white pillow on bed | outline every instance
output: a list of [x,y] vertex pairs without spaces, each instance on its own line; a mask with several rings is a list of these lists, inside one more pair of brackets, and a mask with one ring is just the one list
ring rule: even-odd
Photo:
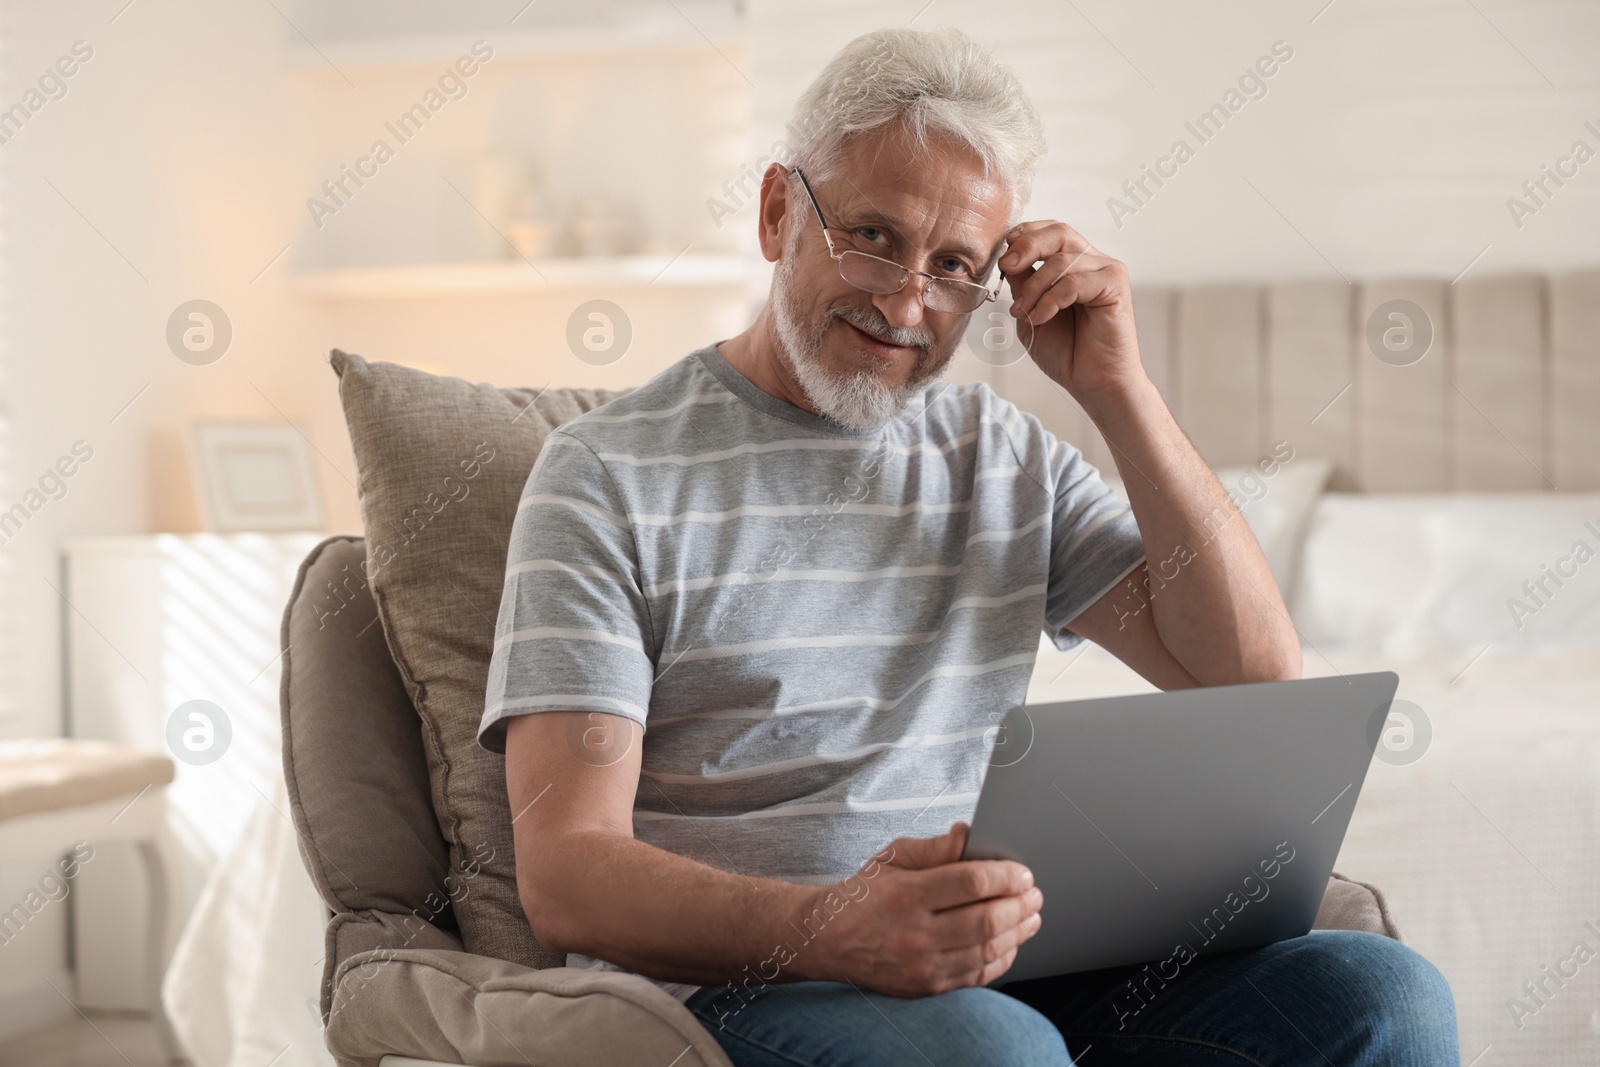
[[1429,655],[1473,657],[1489,646],[1488,655],[1600,649],[1600,493],[1541,493],[1383,494],[1327,494],[1317,503],[1305,543],[1296,593],[1289,606],[1304,639],[1324,652],[1335,648],[1347,654],[1402,657]]
[[[1301,549],[1315,504],[1322,494],[1332,470],[1330,460],[1297,456],[1283,462],[1268,458],[1255,465],[1216,468],[1215,474],[1237,503],[1261,546],[1280,590],[1288,602],[1296,583]],[[1126,493],[1122,481],[1113,473],[1102,472],[1101,478],[1126,502]]]

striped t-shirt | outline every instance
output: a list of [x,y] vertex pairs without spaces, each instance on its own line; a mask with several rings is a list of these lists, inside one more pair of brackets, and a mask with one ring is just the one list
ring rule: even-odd
[[[632,829],[639,840],[727,871],[810,884],[842,881],[897,836],[935,836],[973,815],[998,719],[1025,698],[1042,627],[1063,650],[1082,640],[1062,627],[1140,564],[1145,555],[1134,517],[1076,450],[982,383],[931,383],[882,429],[856,432],[764,393],[708,345],[674,364],[643,386],[565,424],[550,435],[533,467],[514,523],[479,741],[502,753],[507,718],[540,711],[579,710],[626,715],[645,727]],[[574,953],[568,965],[613,967]],[[682,999],[697,986],[660,982]]]

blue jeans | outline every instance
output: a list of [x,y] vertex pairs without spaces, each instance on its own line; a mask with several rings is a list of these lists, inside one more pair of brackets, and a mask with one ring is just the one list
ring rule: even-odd
[[1417,952],[1380,935],[1343,931],[1316,931],[1275,945],[1193,958],[1167,980],[1152,967],[1117,968],[908,999],[878,994],[840,983],[815,981],[766,985],[744,1000],[724,986],[703,987],[686,1002],[738,1067],[837,1067],[1038,1065],[1101,1067],[1141,1064],[1217,1066],[1306,1067],[1459,1067],[1454,1002],[1445,978]]

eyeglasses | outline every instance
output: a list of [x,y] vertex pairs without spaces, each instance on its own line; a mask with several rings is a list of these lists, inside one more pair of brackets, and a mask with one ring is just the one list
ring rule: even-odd
[[914,275],[928,280],[920,292],[924,306],[931,311],[958,314],[973,312],[985,302],[997,299],[1000,286],[990,289],[980,284],[948,278],[910,269],[886,259],[854,250],[837,251],[816,199],[803,173],[796,167],[793,171],[799,178],[814,208],[832,259],[837,262],[840,276],[855,287],[872,294],[887,295],[900,293]]

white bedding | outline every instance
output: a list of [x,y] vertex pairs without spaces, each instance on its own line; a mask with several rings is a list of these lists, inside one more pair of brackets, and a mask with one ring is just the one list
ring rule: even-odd
[[1588,650],[1600,663],[1600,493],[1390,494],[1386,495],[1327,494],[1316,504],[1303,550],[1301,578],[1288,603],[1303,637],[1314,646],[1408,659],[1435,655],[1473,657],[1487,645],[1498,654]]
[[163,980],[162,999],[174,1028],[196,1067],[331,1067],[334,1061],[322,1042],[319,1006],[324,931],[328,914],[300,860],[295,831],[287,817],[288,797],[280,774],[271,804],[262,795],[230,854],[216,864],[185,927]]
[[[1600,856],[1600,657],[1591,651],[1508,657],[1487,653],[1467,669],[1468,658],[1442,657],[1401,660],[1356,657],[1325,647],[1327,656],[1305,649],[1306,676],[1394,669],[1401,679],[1397,697],[1420,706],[1432,726],[1432,741],[1422,758],[1405,766],[1374,760],[1337,865],[1344,874],[1377,885],[1388,895],[1407,941],[1440,967],[1455,991],[1464,1065],[1485,1051],[1480,1067],[1600,1063],[1600,893],[1596,893]],[[1029,703],[1153,691],[1151,686],[1100,648],[1086,645],[1065,654],[1043,641]],[[1597,955],[1541,1006],[1520,989],[1568,956],[1579,938]],[[1537,1012],[1515,1016],[1507,1002],[1515,996]]]
[[1600,493],[1326,495],[1315,509],[1290,610],[1309,649],[1307,674],[1391,668],[1402,677],[1398,696],[1419,706],[1431,721],[1434,739],[1424,758],[1407,767],[1375,762],[1339,862],[1349,873],[1381,885],[1393,899],[1408,937],[1450,978],[1457,1000],[1464,1063],[1482,1056],[1483,1065],[1600,1063],[1600,894],[1596,893],[1600,851]]
[[[1463,1063],[1491,1066],[1600,1063],[1600,608],[1600,493],[1307,494],[1308,468],[1288,466],[1266,493],[1246,493],[1245,515],[1268,551],[1280,583],[1295,575],[1286,598],[1302,642],[1307,677],[1391,669],[1401,677],[1396,699],[1419,707],[1433,734],[1421,758],[1407,765],[1374,760],[1337,865],[1341,871],[1385,890],[1408,941],[1441,968],[1456,994]],[[1097,646],[1062,652],[1043,639],[1028,702],[1152,691],[1152,687]],[[1282,546],[1299,538],[1293,571],[1282,562]],[[1557,984],[1545,967],[1572,975]],[[1532,996],[1523,983],[1541,981]]]
[[[1600,896],[1596,892],[1600,852],[1600,681],[1595,652],[1480,659],[1452,686],[1462,661],[1420,660],[1389,665],[1402,676],[1401,695],[1425,709],[1435,734],[1425,757],[1408,767],[1375,762],[1340,857],[1341,870],[1382,887],[1390,895],[1408,940],[1443,970],[1456,994],[1464,1063],[1491,1047],[1483,1065],[1600,1063]],[[1580,939],[1596,956],[1560,987],[1550,981],[1543,1004],[1525,994],[1522,983],[1543,978],[1542,967],[1569,957]],[[1340,670],[1381,668],[1382,664],[1338,660]]]

